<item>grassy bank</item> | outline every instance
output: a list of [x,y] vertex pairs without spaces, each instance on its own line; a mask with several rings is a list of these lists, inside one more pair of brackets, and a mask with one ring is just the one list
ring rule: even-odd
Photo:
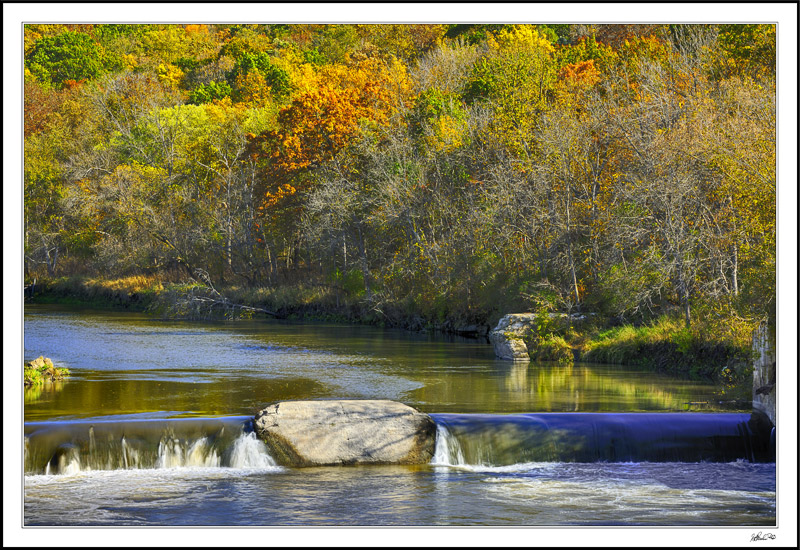
[[700,323],[688,329],[679,318],[661,317],[649,324],[637,327],[628,325],[595,332],[584,342],[580,355],[582,361],[617,364],[643,367],[650,370],[697,379],[711,379],[733,387],[751,374],[752,361],[748,330],[744,326],[739,335],[718,336],[706,326]]
[[162,318],[194,320],[228,320],[270,317],[289,320],[363,324],[419,330],[441,330],[446,332],[458,323],[454,320],[436,323],[424,319],[414,312],[408,313],[403,307],[369,304],[357,295],[353,295],[336,286],[298,284],[275,287],[259,287],[251,288],[233,285],[217,288],[201,281],[183,282],[169,282],[154,276],[134,276],[116,279],[105,279],[75,276],[52,279],[40,279],[34,288],[26,290],[26,303],[82,306],[90,309],[119,310],[146,312]]
[[[233,286],[218,289],[198,281],[187,283],[165,282],[155,277],[136,276],[112,280],[71,277],[40,282],[29,299],[31,303],[79,305],[91,308],[147,312],[161,318],[196,320],[257,318],[274,317],[280,319],[376,325],[414,330],[436,330],[444,332],[458,332],[464,321],[455,319],[433,322],[399,305],[384,304],[379,307],[349,295],[337,287],[296,285],[271,288],[249,288]],[[608,363],[638,367],[692,379],[712,380],[731,387],[744,382],[751,373],[750,326],[730,323],[714,326],[699,321],[687,329],[680,318],[664,316],[639,326],[629,325],[610,327],[608,321],[598,316],[574,324],[564,317],[545,315],[525,339],[533,360],[542,361]],[[496,325],[499,315],[493,317],[487,313],[484,328]]]
[[91,309],[145,311],[153,305],[159,295],[165,290],[165,286],[156,277],[136,276],[110,280],[74,276],[40,280],[35,285],[26,287],[26,303],[53,304],[83,306]]

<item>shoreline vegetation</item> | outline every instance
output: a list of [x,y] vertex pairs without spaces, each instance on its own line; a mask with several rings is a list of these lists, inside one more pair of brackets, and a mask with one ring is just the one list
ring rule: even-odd
[[40,386],[47,382],[55,382],[64,379],[70,375],[69,369],[62,367],[55,367],[51,359],[42,356],[24,364],[24,386],[27,388]]
[[[290,321],[369,325],[420,332],[436,332],[486,338],[486,333],[494,327],[501,315],[484,313],[479,323],[465,326],[462,319],[451,318],[436,322],[421,317],[418,312],[403,311],[399,306],[374,311],[361,299],[350,297],[332,287],[312,287],[301,285],[272,288],[247,288],[232,286],[218,290],[207,281],[169,282],[150,276],[135,276],[112,280],[75,276],[39,280],[26,297],[26,303],[82,306],[90,309],[140,312],[164,319],[223,321],[272,318]],[[590,316],[582,322],[569,323],[566,317],[554,317],[542,314],[536,328],[525,340],[534,361],[581,362],[615,364],[641,368],[694,380],[711,380],[729,389],[745,383],[752,371],[751,326],[743,321],[734,329],[729,320],[716,326],[697,323],[692,328],[686,328],[679,315],[659,317],[647,323],[635,324],[617,324],[614,320]]]
[[541,319],[525,342],[535,360],[609,362],[724,383],[747,379],[755,326],[776,326],[776,222],[776,24],[333,24],[26,24],[24,28],[24,273],[35,299],[139,310],[173,320],[260,317],[354,323],[482,336],[508,313],[529,312]]

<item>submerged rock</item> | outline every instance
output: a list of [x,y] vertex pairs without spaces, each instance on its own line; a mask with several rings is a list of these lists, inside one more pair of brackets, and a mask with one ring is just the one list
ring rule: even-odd
[[429,462],[434,453],[436,428],[431,417],[404,404],[387,400],[334,400],[330,401],[287,401],[271,404],[256,415],[254,424],[257,435],[263,440],[278,463],[288,466],[313,466],[359,464],[421,464]]

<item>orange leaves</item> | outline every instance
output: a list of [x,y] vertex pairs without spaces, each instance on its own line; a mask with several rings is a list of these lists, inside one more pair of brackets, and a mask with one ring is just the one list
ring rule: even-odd
[[310,77],[317,83],[313,86],[299,86],[300,91],[289,106],[283,109],[278,116],[278,129],[263,134],[250,139],[256,158],[268,159],[266,180],[278,187],[276,191],[265,191],[265,207],[273,206],[296,192],[305,172],[332,160],[358,136],[361,123],[365,121],[388,126],[392,115],[400,104],[411,96],[411,88],[404,65],[394,59],[361,56],[347,64],[336,64],[322,67]]
[[559,71],[556,92],[557,100],[567,106],[576,106],[575,104],[581,103],[585,98],[585,94],[596,84],[601,80],[600,73],[595,66],[594,60],[589,60],[571,64],[565,66]]
[[185,30],[187,34],[208,34],[208,26],[203,24],[191,24],[185,26]]
[[329,159],[339,150],[347,144],[358,128],[358,119],[369,115],[363,104],[352,90],[339,90],[323,85],[296,98],[290,107],[281,111],[278,119],[281,129],[269,133],[266,140],[274,149],[271,153],[275,168],[288,172],[309,167]]
[[84,78],[76,81],[77,80],[68,79],[63,82],[65,89],[72,90],[79,88],[88,81]]
[[238,102],[243,103],[251,107],[262,107],[269,104],[272,100],[272,88],[267,82],[263,74],[259,71],[250,71],[246,73],[237,75],[234,87],[237,91],[236,98]]
[[559,72],[558,77],[560,81],[582,88],[588,88],[600,81],[600,73],[595,67],[593,58],[592,60],[580,62],[564,66]]
[[266,192],[263,204],[259,209],[260,210],[268,209],[274,206],[287,197],[294,195],[297,191],[296,188],[288,184],[283,184],[274,192]]

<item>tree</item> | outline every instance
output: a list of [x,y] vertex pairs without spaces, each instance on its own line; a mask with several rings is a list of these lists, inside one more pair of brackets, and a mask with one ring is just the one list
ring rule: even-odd
[[232,93],[232,87],[226,82],[222,82],[218,83],[213,80],[207,84],[200,85],[189,93],[189,100],[191,103],[198,104],[209,103],[215,100],[221,100],[226,97],[230,97]]
[[748,76],[752,78],[758,78],[774,76],[776,67],[776,25],[729,24],[719,26],[718,45],[719,52],[712,67],[712,73],[718,77],[730,78],[732,76]]
[[292,87],[287,72],[271,62],[269,54],[265,53],[253,53],[245,52],[237,59],[233,68],[226,76],[229,82],[235,89],[238,95],[246,94],[253,82],[246,77],[251,75],[260,77],[275,97],[280,98],[287,97]]
[[295,97],[290,106],[282,110],[278,117],[279,128],[251,138],[258,156],[268,160],[265,208],[269,208],[308,184],[308,171],[334,159],[358,134],[363,121],[379,125],[388,123],[392,115],[409,96],[410,88],[404,66],[395,59],[365,58],[346,66],[337,66],[324,71],[317,86]]
[[52,37],[44,37],[37,41],[25,59],[27,69],[41,82],[50,83],[61,88],[67,80],[79,81],[85,79],[93,79],[100,75],[103,70],[102,58],[100,48],[88,35],[76,32],[67,31]]
[[496,39],[489,40],[490,52],[473,67],[473,76],[463,94],[468,103],[478,100],[488,100],[495,111],[495,138],[509,147],[523,162],[530,165],[535,157],[537,125],[542,114],[548,109],[549,97],[556,79],[556,66],[553,54],[554,47],[532,27],[526,25],[499,32]]

